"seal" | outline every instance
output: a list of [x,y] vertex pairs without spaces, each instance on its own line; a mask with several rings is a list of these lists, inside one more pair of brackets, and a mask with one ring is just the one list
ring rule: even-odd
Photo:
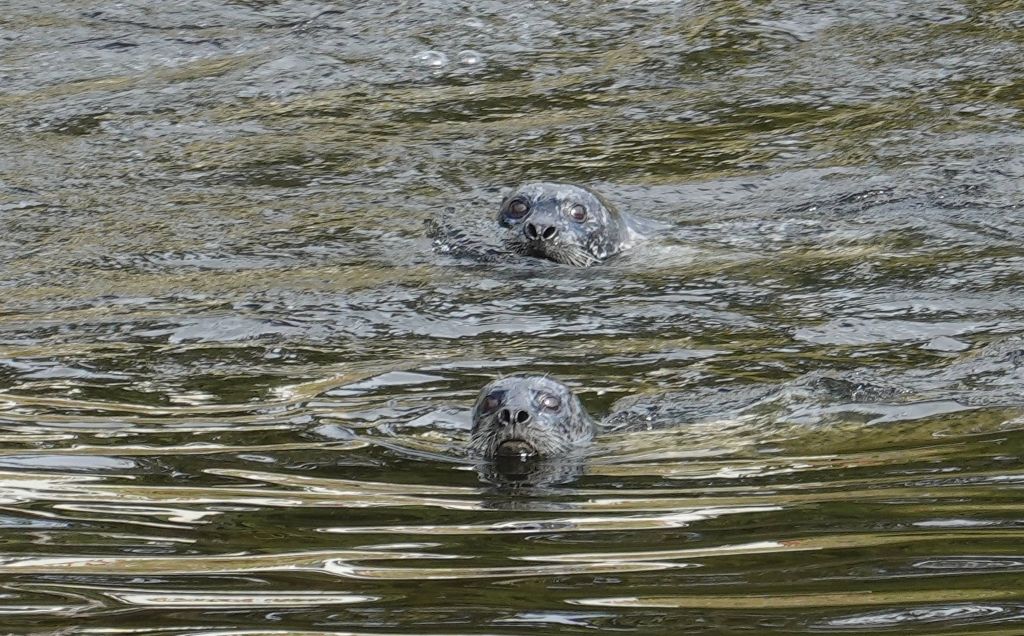
[[522,460],[566,456],[585,449],[594,437],[596,425],[576,395],[564,384],[547,376],[531,375],[515,375],[493,381],[483,387],[473,408],[470,450],[488,459],[517,458]]
[[630,247],[638,239],[643,237],[643,224],[640,220],[620,212],[595,191],[579,185],[547,182],[535,182],[519,186],[502,202],[498,215],[499,224],[510,231],[504,239],[505,246],[510,252],[547,259],[559,263],[583,267],[600,262]]

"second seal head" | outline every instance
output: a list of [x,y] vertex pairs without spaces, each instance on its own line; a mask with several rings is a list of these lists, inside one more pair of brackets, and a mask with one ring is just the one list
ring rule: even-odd
[[520,185],[503,202],[498,214],[498,221],[501,226],[510,229],[504,243],[510,251],[575,266],[588,266],[599,262],[631,246],[641,234],[632,218],[620,212],[596,192],[586,187],[563,183],[538,182]]

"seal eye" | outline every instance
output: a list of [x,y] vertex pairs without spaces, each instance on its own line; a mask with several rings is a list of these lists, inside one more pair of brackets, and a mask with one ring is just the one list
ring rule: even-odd
[[484,414],[489,414],[495,411],[500,406],[502,398],[504,397],[503,392],[496,392],[490,394],[485,397],[481,404],[481,412]]
[[543,394],[540,401],[541,405],[546,409],[553,411],[555,411],[559,409],[561,405],[561,402],[559,398],[553,395],[547,394]]
[[577,222],[584,222],[587,218],[587,210],[583,205],[579,204],[575,204],[569,209],[569,214],[572,219]]
[[506,215],[511,218],[518,219],[523,218],[528,213],[530,208],[527,202],[522,199],[515,199],[510,202],[506,209]]

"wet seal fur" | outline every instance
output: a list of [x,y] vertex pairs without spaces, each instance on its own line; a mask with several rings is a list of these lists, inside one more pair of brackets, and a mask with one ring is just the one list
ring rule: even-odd
[[644,222],[619,211],[595,191],[579,185],[548,182],[536,182],[520,185],[502,202],[497,219],[500,225],[509,230],[503,241],[504,245],[510,252],[547,259],[559,263],[582,267],[593,265],[627,249],[643,236]]
[[596,425],[576,395],[564,384],[547,376],[531,375],[516,375],[495,380],[483,387],[473,408],[470,449],[473,453],[491,460],[519,462],[531,459],[565,457],[579,454],[588,447],[596,432]]

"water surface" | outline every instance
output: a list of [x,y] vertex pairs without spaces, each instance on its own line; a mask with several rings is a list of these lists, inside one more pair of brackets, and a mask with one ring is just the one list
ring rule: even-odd
[[[1024,115],[1024,13],[1017,2],[458,2],[356,7],[300,1],[64,2],[49,6],[13,0],[0,23],[0,532],[0,621],[5,633],[164,634],[344,633],[367,634],[802,633],[1017,634],[1024,621],[1021,485],[1024,411]],[[486,233],[503,192],[531,178],[593,185],[619,207],[666,224],[663,234],[605,266],[583,270],[525,262],[481,263],[436,252],[422,228],[446,208],[469,233]],[[469,407],[479,387],[499,373],[548,372],[571,384],[606,426],[588,461],[524,486],[509,486],[464,455]]]

